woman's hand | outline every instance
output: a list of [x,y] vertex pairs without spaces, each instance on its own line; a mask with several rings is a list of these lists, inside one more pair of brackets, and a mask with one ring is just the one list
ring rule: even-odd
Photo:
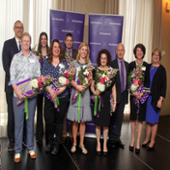
[[114,113],[116,109],[116,103],[112,103],[113,111]]
[[21,92],[21,91],[18,90],[16,94],[19,99],[21,100],[25,98]]
[[139,93],[138,99],[140,100],[142,97],[144,93],[142,92],[143,93]]
[[65,85],[64,87],[60,87],[58,91],[57,90],[57,95],[59,95],[65,91],[66,87]]
[[85,90],[85,86],[81,85],[77,85],[76,88],[78,91],[79,92],[81,93],[82,92]]
[[54,100],[55,100],[57,96],[57,92],[56,91],[51,89],[52,90],[48,90],[49,93],[51,98]]
[[135,92],[131,93],[138,99],[139,99],[139,94],[141,93]]
[[94,91],[94,93],[93,94],[97,96],[98,96],[102,93],[99,91]]
[[33,92],[33,93],[29,95],[25,95],[25,98],[29,98],[33,96],[38,92],[34,91]]
[[160,98],[157,103],[157,107],[160,108],[162,107],[162,100]]

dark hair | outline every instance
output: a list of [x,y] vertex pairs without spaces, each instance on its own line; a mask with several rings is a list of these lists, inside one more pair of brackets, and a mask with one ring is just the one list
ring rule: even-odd
[[139,44],[136,45],[133,50],[133,55],[134,53],[135,58],[137,58],[136,53],[137,48],[140,48],[142,51],[144,55],[143,54],[142,60],[144,58],[146,51],[146,49],[144,45],[139,43]]
[[15,29],[15,25],[18,21],[19,22],[23,25],[23,23],[19,20],[18,20],[14,22],[14,27]]
[[67,33],[65,36],[65,41],[67,37],[72,37],[73,40],[73,35],[71,33]]
[[59,59],[60,61],[64,61],[65,58],[64,57],[63,52],[62,45],[59,40],[55,39],[51,42],[50,47],[48,51],[49,64],[50,63],[52,63],[53,54],[52,50],[53,52],[53,46],[56,41],[59,45],[60,50]]
[[100,59],[102,54],[106,54],[107,58],[107,66],[111,66],[111,55],[109,51],[105,49],[103,49],[99,51],[97,58],[97,65],[100,66],[101,64],[100,60],[101,61],[101,59]]
[[[42,36],[44,35],[48,41],[48,38],[47,33],[43,32],[42,31],[39,37],[38,50],[39,53],[41,53],[41,47],[42,49],[41,40]],[[46,51],[48,54],[49,47],[48,46],[48,42],[46,45]]]
[[159,48],[155,48],[152,52],[152,57],[156,51],[157,52],[159,53],[159,59],[160,61],[162,56],[161,55],[161,50]]

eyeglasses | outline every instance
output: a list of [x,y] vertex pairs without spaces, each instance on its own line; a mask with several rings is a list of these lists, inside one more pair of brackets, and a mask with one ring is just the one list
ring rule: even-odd
[[31,42],[28,40],[23,40],[22,42],[27,43]]
[[17,26],[14,28],[19,29],[23,29],[23,27],[19,27]]
[[107,58],[104,58],[100,57],[101,60],[105,60],[106,62]]
[[155,54],[152,55],[159,57],[159,55]]

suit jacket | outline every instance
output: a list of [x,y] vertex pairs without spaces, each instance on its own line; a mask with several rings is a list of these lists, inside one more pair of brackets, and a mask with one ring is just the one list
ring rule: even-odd
[[[78,53],[78,51],[74,49],[72,49],[72,57],[75,61],[76,59],[76,57]],[[64,57],[65,55],[66,49],[64,49]]]
[[[116,85],[117,99],[117,104],[121,103],[120,102],[121,92],[121,84],[119,70],[116,75]],[[129,67],[129,63],[128,63],[125,61],[124,60],[125,64],[127,76],[126,74],[127,78],[126,85],[125,94],[126,92],[126,105],[128,102],[128,90],[127,92],[128,84],[128,77]],[[119,69],[118,60],[116,59],[112,61],[111,66],[116,69]]]
[[8,86],[8,82],[10,81],[10,67],[12,59],[15,54],[19,52],[16,42],[15,37],[13,38],[8,40],[4,42],[3,50],[2,53],[3,67],[6,74],[5,77],[5,92],[9,93],[13,93],[13,89],[12,86]]

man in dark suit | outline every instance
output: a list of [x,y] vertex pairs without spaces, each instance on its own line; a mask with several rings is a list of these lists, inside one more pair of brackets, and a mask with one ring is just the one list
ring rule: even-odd
[[[66,52],[67,54],[71,59],[72,61],[77,59],[76,58],[78,52],[77,50],[72,48],[73,46],[73,35],[71,33],[67,33],[65,37],[65,42],[66,48],[64,50],[64,56]],[[67,128],[66,128],[67,126],[66,115],[65,115],[63,123],[63,128],[62,143],[66,142],[65,141],[67,136]],[[71,142],[73,141],[72,132],[72,122],[70,122],[69,131],[69,135]]]
[[109,143],[111,147],[113,147],[117,146],[123,148],[124,148],[124,144],[120,141],[122,123],[123,119],[123,115],[125,104],[129,103],[128,102],[128,93],[127,89],[128,85],[128,76],[129,64],[123,59],[125,51],[124,46],[123,44],[118,44],[116,49],[117,59],[113,61],[112,62],[111,66],[114,68],[120,69],[119,70],[116,76],[116,82],[117,100],[117,104],[115,112],[112,117],[109,129]]
[[[13,101],[13,90],[12,86],[8,86],[8,82],[10,81],[10,66],[13,56],[20,51],[21,51],[21,47],[20,40],[21,42],[21,37],[24,31],[24,28],[22,22],[18,20],[14,23],[14,27],[13,29],[15,33],[15,37],[4,42],[3,50],[2,53],[3,67],[6,75],[5,76],[5,88],[6,98],[8,109],[8,126],[7,124],[8,134],[9,140],[8,151],[13,151],[14,149],[14,141],[15,143],[14,134],[14,120]],[[26,145],[25,143],[22,144]]]

